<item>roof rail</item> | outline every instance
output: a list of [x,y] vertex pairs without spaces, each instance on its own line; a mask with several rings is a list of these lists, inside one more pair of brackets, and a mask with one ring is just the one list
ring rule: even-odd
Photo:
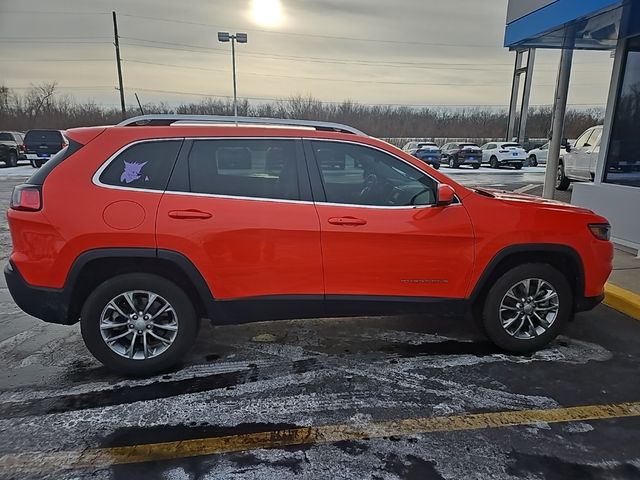
[[283,126],[312,128],[323,131],[332,131],[367,136],[361,131],[349,126],[337,123],[317,121],[255,117],[245,117],[202,115],[164,114],[150,114],[130,118],[119,123],[118,126],[167,126],[175,124],[195,123],[210,124],[229,124]]

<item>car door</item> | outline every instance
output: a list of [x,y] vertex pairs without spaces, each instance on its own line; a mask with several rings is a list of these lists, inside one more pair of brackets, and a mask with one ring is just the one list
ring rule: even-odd
[[599,155],[601,139],[602,135],[602,127],[596,127],[590,139],[591,146],[587,153],[589,158],[588,159],[588,171],[586,172],[589,178],[589,180],[593,180],[595,178],[595,174],[597,161]]
[[[473,234],[469,216],[460,202],[443,208],[435,206],[437,182],[423,171],[381,149],[354,143],[316,140],[306,142],[305,153],[314,160],[310,168],[321,232],[326,295],[328,300],[342,296],[387,297],[464,297],[473,263]],[[319,152],[331,150],[334,155],[345,159],[345,170],[337,171],[324,168],[318,158]]]
[[589,140],[593,133],[593,128],[592,128],[585,131],[576,141],[573,147],[563,155],[565,170],[565,174],[572,179],[583,180],[588,180],[589,155],[587,152],[591,146]]
[[300,140],[275,138],[251,139],[238,138],[224,139],[209,138],[186,141],[166,192],[160,203],[157,219],[157,247],[182,253],[199,269],[215,298],[219,300],[270,296],[323,295],[323,287],[319,223],[316,211],[311,199],[309,182]]

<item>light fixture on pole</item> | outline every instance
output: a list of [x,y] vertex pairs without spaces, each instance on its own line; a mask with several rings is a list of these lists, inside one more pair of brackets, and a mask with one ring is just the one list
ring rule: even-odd
[[231,41],[232,47],[232,55],[233,77],[233,84],[234,106],[234,116],[238,117],[237,108],[237,97],[236,74],[235,49],[235,42],[242,43],[247,43],[247,33],[237,33],[234,35],[232,35],[228,32],[218,32],[218,40],[221,42],[227,42]]

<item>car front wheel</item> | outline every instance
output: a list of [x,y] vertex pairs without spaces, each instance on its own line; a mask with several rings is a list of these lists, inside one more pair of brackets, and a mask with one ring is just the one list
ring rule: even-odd
[[449,167],[452,168],[457,168],[459,167],[458,162],[453,155],[452,157],[449,157]]
[[163,371],[178,363],[194,343],[198,327],[198,319],[188,296],[174,283],[156,275],[141,273],[117,275],[99,285],[88,297],[81,311],[81,330],[86,346],[95,357],[108,368],[120,373],[132,375],[149,375]]
[[528,166],[533,167],[537,167],[538,165],[537,159],[535,155],[531,155],[528,160]]
[[572,315],[573,309],[573,297],[571,288],[565,276],[549,264],[522,264],[508,271],[500,277],[490,289],[485,300],[483,311],[483,324],[485,332],[492,341],[502,349],[517,353],[533,351],[544,347],[557,336]]
[[570,182],[566,176],[564,167],[563,163],[559,163],[557,173],[555,188],[561,191],[565,191],[569,188]]
[[495,169],[499,168],[499,164],[497,158],[494,156],[493,155],[490,159],[489,163],[491,168]]

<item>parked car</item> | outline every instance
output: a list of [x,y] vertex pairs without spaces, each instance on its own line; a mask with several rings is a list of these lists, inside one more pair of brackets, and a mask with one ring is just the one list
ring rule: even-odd
[[404,151],[412,155],[430,165],[436,169],[440,169],[441,151],[436,142],[408,142],[403,148]]
[[482,157],[482,152],[479,146],[473,143],[447,143],[442,148],[442,161],[447,164],[451,168],[458,168],[462,165],[469,165],[476,169],[480,168]]
[[502,166],[511,166],[518,170],[522,168],[526,159],[526,151],[518,143],[500,142],[490,142],[481,147],[482,151],[482,162],[490,164],[490,167],[496,169]]
[[[112,127],[94,127],[68,130],[69,145],[49,160],[49,164],[13,190],[8,219],[14,247],[4,274],[15,303],[27,313],[48,322],[70,325],[79,322],[85,343],[94,356],[110,369],[129,374],[149,374],[167,369],[179,361],[196,340],[200,318],[208,318],[218,324],[289,318],[331,317],[444,311],[476,317],[491,340],[507,351],[524,352],[539,349],[555,338],[575,313],[592,308],[602,300],[604,284],[610,274],[613,251],[606,219],[586,209],[522,194],[462,186],[411,155],[347,126],[317,122],[245,118],[157,115],[134,118]],[[220,152],[245,148],[251,159],[251,169],[220,169]],[[343,171],[322,163],[320,153],[328,151],[348,160]],[[281,168],[265,174],[265,153],[278,147]]]
[[17,166],[18,161],[26,158],[24,143],[24,137],[22,133],[9,131],[0,131],[0,162],[4,162],[9,167]]
[[26,157],[31,163],[34,168],[39,168],[58,152],[67,146],[68,142],[61,130],[34,129],[27,132],[24,139]]
[[567,190],[571,182],[576,181],[592,181],[595,177],[595,170],[600,148],[600,144],[602,133],[602,126],[595,126],[588,129],[575,141],[574,145],[567,144],[564,152],[559,160],[556,181],[556,189],[561,190]]
[[[546,165],[548,157],[549,145],[550,142],[546,142],[545,144],[536,148],[531,149],[527,154],[527,161],[524,165],[534,167],[540,165]],[[564,140],[561,146],[560,155],[564,154],[567,142],[568,141]]]

